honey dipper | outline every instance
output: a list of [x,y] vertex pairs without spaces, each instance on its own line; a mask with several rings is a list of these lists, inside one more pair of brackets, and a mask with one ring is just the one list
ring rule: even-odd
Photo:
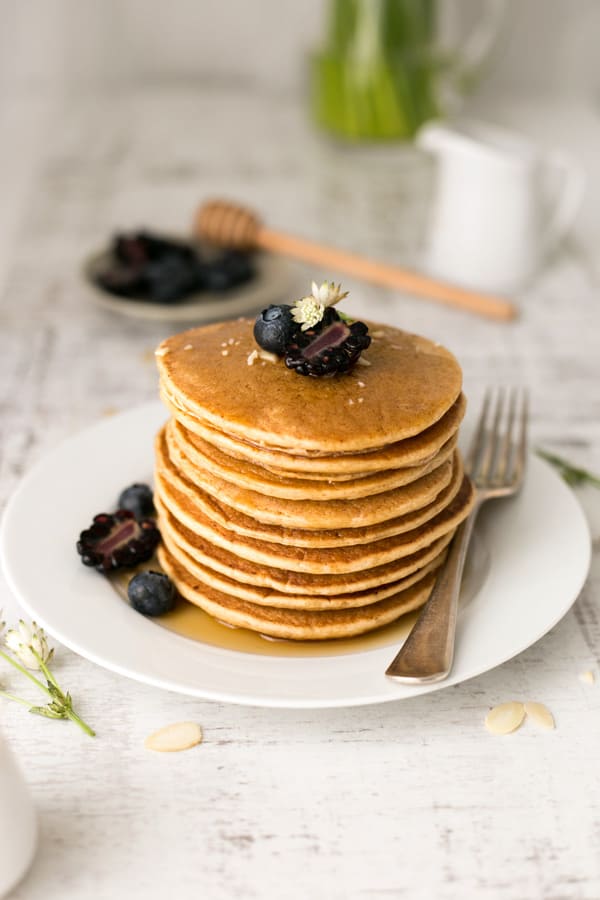
[[474,292],[398,267],[265,227],[252,211],[225,200],[212,200],[205,203],[198,209],[194,225],[197,236],[217,245],[242,250],[260,249],[311,263],[327,270],[335,270],[369,282],[431,299],[447,305],[461,308],[477,314],[501,320],[512,320],[517,314],[516,307],[506,299]]

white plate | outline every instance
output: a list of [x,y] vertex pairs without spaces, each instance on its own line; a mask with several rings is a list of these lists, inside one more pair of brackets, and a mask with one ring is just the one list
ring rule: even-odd
[[410,687],[388,680],[383,673],[397,649],[396,645],[342,655],[302,658],[265,656],[222,649],[185,638],[140,615],[122,602],[106,579],[80,564],[74,547],[77,536],[95,513],[113,507],[121,489],[131,482],[151,479],[153,436],[166,415],[159,403],[146,405],[101,422],[65,442],[31,471],[10,501],[3,522],[0,549],[7,579],[25,610],[61,642],[93,662],[137,680],[190,695],[251,705],[308,708],[347,706],[386,702],[443,688],[476,676],[510,659],[544,635],[566,613],[583,586],[590,562],[590,538],[586,520],[573,494],[548,465],[532,455],[523,491],[517,498],[503,501],[483,512],[476,530],[488,560],[484,581],[461,614],[456,659],[451,677],[441,684]]
[[288,302],[292,288],[292,269],[286,261],[272,254],[255,254],[256,276],[245,284],[221,293],[207,291],[195,293],[178,303],[164,304],[118,297],[102,289],[94,282],[94,272],[106,264],[109,254],[107,250],[90,256],[84,263],[83,270],[84,279],[96,302],[110,311],[130,317],[161,321],[205,323],[226,318],[234,318],[250,313],[254,313],[271,303]]

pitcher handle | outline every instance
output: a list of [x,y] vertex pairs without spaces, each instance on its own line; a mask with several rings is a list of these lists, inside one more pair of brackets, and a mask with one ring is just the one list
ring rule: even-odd
[[571,228],[581,205],[584,193],[585,183],[585,175],[582,166],[574,159],[559,151],[554,151],[545,157],[543,163],[553,181],[558,185],[546,228],[542,240],[542,246],[545,253],[551,252],[558,243],[564,238]]

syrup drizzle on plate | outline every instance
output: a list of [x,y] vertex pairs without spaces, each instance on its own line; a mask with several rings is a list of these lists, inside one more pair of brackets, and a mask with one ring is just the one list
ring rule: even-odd
[[[157,625],[188,639],[230,651],[276,657],[318,657],[360,653],[382,647],[399,648],[410,632],[419,614],[418,610],[402,616],[394,622],[362,635],[350,638],[342,638],[319,641],[298,641],[272,638],[247,629],[231,626],[219,621],[185,600],[179,600],[172,611],[153,620]],[[469,604],[478,592],[486,578],[490,563],[489,553],[480,538],[475,533],[467,562],[461,593],[461,609]],[[127,584],[133,575],[145,569],[161,570],[158,562],[154,559],[133,570],[122,570],[111,576],[111,582],[122,599],[127,603]]]

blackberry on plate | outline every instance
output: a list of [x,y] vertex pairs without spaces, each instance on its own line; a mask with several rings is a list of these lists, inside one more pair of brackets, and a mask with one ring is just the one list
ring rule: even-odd
[[294,321],[291,314],[292,306],[285,304],[280,305],[271,305],[262,311],[256,320],[254,327],[254,338],[262,349],[280,356],[284,354],[298,326]]
[[166,574],[150,570],[136,575],[130,580],[128,587],[128,597],[133,609],[147,616],[160,616],[170,611],[175,604],[176,592],[175,586],[171,580]]
[[134,483],[122,491],[118,499],[118,508],[131,511],[138,520],[150,517],[154,514],[153,494],[151,488],[146,484]]
[[174,255],[188,258],[193,256],[193,250],[182,241],[173,240],[144,231],[119,234],[113,239],[112,252],[115,258],[124,264],[136,266],[160,259],[167,255]]
[[333,308],[328,307],[322,321],[316,326],[304,331],[298,328],[294,333],[285,353],[285,365],[300,375],[323,376],[347,373],[354,367],[362,351],[368,348],[371,342],[367,325],[359,321],[346,323]]
[[130,299],[136,299],[147,290],[147,284],[142,266],[130,267],[123,264],[117,263],[96,275],[96,282],[101,288],[114,295]]
[[160,534],[153,520],[149,519],[136,520],[133,511],[121,509],[112,514],[104,513],[95,516],[89,528],[81,532],[76,548],[84,565],[91,566],[104,573],[123,567],[130,567],[150,559],[160,539]]
[[248,255],[235,250],[226,250],[212,260],[207,261],[202,267],[203,286],[208,290],[224,291],[239,285],[251,279],[255,273],[253,263]]
[[193,293],[198,288],[198,268],[194,259],[177,254],[169,253],[158,259],[152,261],[144,268],[148,291],[148,299],[153,302],[163,304],[174,303]]

